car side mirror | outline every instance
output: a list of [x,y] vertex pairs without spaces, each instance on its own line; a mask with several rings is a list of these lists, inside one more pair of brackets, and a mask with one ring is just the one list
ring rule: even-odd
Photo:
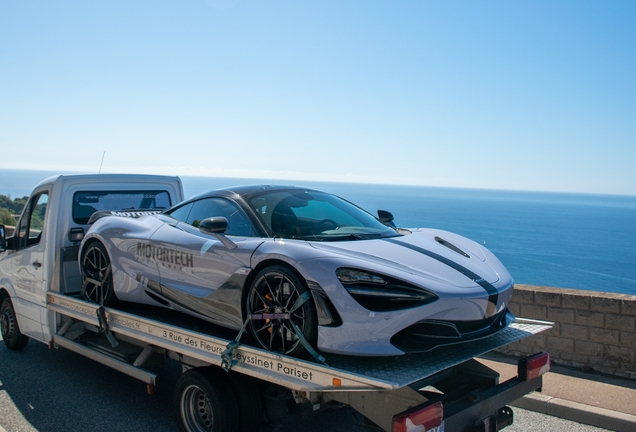
[[201,221],[199,225],[199,230],[206,234],[222,234],[226,232],[228,228],[228,220],[223,217],[210,217],[212,218],[207,218]]
[[393,228],[397,227],[393,224],[394,217],[392,213],[388,211],[384,210],[379,210],[377,211],[378,215],[378,219],[384,224]]
[[4,252],[6,249],[6,240],[5,227],[4,225],[0,225],[0,252]]
[[213,217],[204,219],[200,222],[198,227],[200,231],[205,234],[212,235],[218,239],[223,245],[229,249],[233,249],[237,247],[235,243],[224,235],[228,229],[228,220],[224,217]]

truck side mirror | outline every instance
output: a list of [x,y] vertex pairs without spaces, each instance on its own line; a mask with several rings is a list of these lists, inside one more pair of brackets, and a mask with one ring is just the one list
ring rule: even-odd
[[7,237],[7,229],[4,225],[0,225],[0,253],[9,250],[17,250],[17,240],[16,233],[17,227],[15,228],[9,227],[9,231],[12,232],[12,236]]
[[84,236],[84,229],[80,227],[75,227],[77,228],[71,228],[68,234],[68,238],[70,242],[75,243],[81,242],[83,240]]

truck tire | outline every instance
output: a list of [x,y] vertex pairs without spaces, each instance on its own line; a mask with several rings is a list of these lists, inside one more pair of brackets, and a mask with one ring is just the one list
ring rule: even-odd
[[27,345],[29,338],[21,333],[17,320],[15,311],[11,301],[7,296],[2,302],[0,309],[0,317],[2,338],[8,349],[15,350],[21,350]]
[[229,378],[235,394],[238,406],[239,416],[239,432],[252,432],[261,430],[263,422],[263,402],[262,395],[258,386],[258,380],[249,376],[234,372],[229,372]]
[[237,432],[239,425],[239,412],[236,399],[232,385],[226,373],[217,367],[192,369],[182,374],[176,385],[173,404],[179,430],[183,432]]

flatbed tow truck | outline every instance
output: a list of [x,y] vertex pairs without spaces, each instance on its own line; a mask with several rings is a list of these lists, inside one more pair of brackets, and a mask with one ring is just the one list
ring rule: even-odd
[[[21,279],[12,280],[7,276],[0,280],[0,298],[3,338],[11,349],[21,349],[29,336],[46,343],[52,348],[65,348],[129,375],[145,383],[149,393],[154,392],[157,376],[149,365],[158,360],[171,359],[180,363],[183,371],[174,390],[175,421],[181,431],[256,431],[268,425],[276,425],[289,410],[299,413],[337,406],[347,405],[357,412],[363,424],[371,430],[394,432],[462,431],[497,431],[513,423],[513,411],[506,405],[526,394],[541,388],[543,373],[549,370],[550,361],[548,353],[541,353],[519,360],[518,376],[501,383],[497,372],[478,362],[474,358],[510,343],[550,328],[552,323],[521,319],[495,334],[476,341],[438,347],[426,353],[389,357],[365,357],[326,355],[324,363],[281,355],[251,346],[248,334],[239,342],[235,332],[161,308],[124,303],[116,309],[85,301],[78,296],[76,244],[60,247],[60,242],[49,239],[49,244],[57,246],[54,253],[34,267],[38,269],[50,261],[50,276],[39,286]],[[124,180],[99,178],[100,183],[89,186],[111,190],[119,185],[130,189],[130,177]],[[59,197],[65,183],[74,184],[72,179],[64,177],[40,184],[34,192],[35,200],[47,185],[57,185]],[[38,306],[26,302],[22,290],[42,299]],[[66,224],[60,231],[71,239],[79,228]],[[98,181],[89,175],[79,181],[85,190],[88,179]],[[59,212],[63,205],[57,202],[50,210]],[[180,200],[180,181],[173,199]],[[44,222],[60,221],[49,216]],[[47,192],[53,197],[55,188],[51,187]],[[16,275],[15,266],[7,275]],[[27,335],[21,333],[24,324]]]

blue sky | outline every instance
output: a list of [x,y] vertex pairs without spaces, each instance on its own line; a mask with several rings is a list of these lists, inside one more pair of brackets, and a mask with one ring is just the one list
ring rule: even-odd
[[428,185],[439,186],[621,194],[636,194],[636,1],[317,1],[188,0],[184,1],[0,1],[0,168],[97,172],[104,154],[102,172],[127,172]]

